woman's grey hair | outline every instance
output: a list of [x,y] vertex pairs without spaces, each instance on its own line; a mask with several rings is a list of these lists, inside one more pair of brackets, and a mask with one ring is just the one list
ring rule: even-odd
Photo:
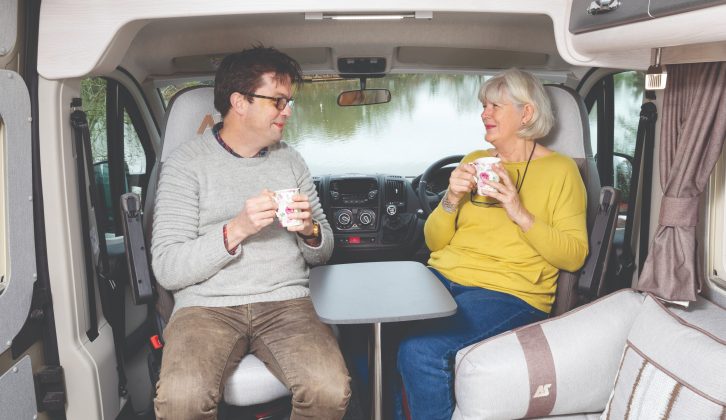
[[498,102],[505,98],[509,100],[521,110],[525,104],[531,104],[534,112],[531,119],[517,132],[520,138],[539,139],[547,135],[554,125],[554,117],[550,100],[541,82],[530,73],[519,70],[515,68],[511,68],[498,74],[484,82],[479,91],[479,99],[482,103],[489,102]]

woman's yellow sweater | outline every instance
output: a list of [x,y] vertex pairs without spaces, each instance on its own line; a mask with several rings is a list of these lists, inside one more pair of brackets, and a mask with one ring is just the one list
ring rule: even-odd
[[[448,213],[439,206],[432,212],[425,225],[425,239],[432,253],[428,264],[452,281],[467,286],[476,286],[510,294],[520,298],[539,310],[549,313],[553,304],[559,270],[574,271],[582,266],[588,253],[588,241],[586,225],[586,192],[577,167],[573,160],[556,152],[531,161],[519,194],[522,204],[534,217],[534,225],[526,232],[508,218],[504,209],[497,207],[481,207],[471,203],[468,195],[462,200],[456,213]],[[524,175],[526,162],[502,163],[514,183]],[[492,154],[483,150],[470,153],[461,162],[469,162]]]

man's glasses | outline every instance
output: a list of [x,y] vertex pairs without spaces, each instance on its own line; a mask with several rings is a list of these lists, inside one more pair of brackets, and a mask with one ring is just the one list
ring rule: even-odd
[[[500,202],[495,200],[494,198],[489,197],[485,197],[486,201],[477,201],[474,197],[481,197],[473,191],[470,194],[470,199],[471,203],[477,206],[481,207],[492,208],[490,207],[500,208],[502,207]],[[522,185],[524,181],[524,178],[522,178],[522,184],[520,184],[520,172],[517,168],[517,179],[515,183],[518,194],[520,192]]]
[[294,103],[294,98],[278,97],[273,97],[243,92],[238,92],[243,95],[257,98],[266,99],[274,101],[277,110],[282,111],[288,106],[292,107]]

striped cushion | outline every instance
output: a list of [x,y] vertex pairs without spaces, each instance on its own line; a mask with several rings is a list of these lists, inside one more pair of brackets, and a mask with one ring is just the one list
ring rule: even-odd
[[720,308],[712,309],[713,321],[708,327],[697,326],[688,323],[667,309],[659,302],[649,296],[643,304],[643,308],[630,331],[613,391],[601,419],[726,419],[726,379],[726,324],[718,322],[717,318],[723,320],[725,311]]

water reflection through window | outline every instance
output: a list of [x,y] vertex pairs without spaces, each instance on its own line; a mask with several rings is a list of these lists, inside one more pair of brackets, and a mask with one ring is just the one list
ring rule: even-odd
[[[284,140],[295,147],[305,158],[313,175],[351,173],[382,173],[415,176],[423,172],[430,164],[443,157],[491,147],[484,139],[485,130],[481,118],[482,106],[477,97],[479,88],[489,76],[479,75],[427,74],[393,74],[380,78],[367,79],[367,89],[385,88],[391,90],[392,98],[389,103],[365,106],[341,107],[337,105],[337,97],[342,91],[360,89],[359,79],[342,80],[334,76],[312,78],[321,81],[307,82],[297,87],[292,116],[285,129]],[[168,85],[158,90],[166,106],[174,94],[185,87],[214,84],[210,79]]]
[[295,95],[296,100],[292,116],[285,129],[284,139],[304,155],[313,175],[347,173],[385,173],[412,176],[420,174],[433,162],[448,155],[465,154],[473,150],[492,147],[484,141],[484,129],[480,116],[482,107],[477,97],[479,88],[487,76],[471,75],[435,75],[402,74],[367,80],[367,88],[385,88],[391,90],[392,98],[389,103],[369,106],[339,107],[336,102],[339,92],[360,88],[358,79],[306,83],[299,87]]

